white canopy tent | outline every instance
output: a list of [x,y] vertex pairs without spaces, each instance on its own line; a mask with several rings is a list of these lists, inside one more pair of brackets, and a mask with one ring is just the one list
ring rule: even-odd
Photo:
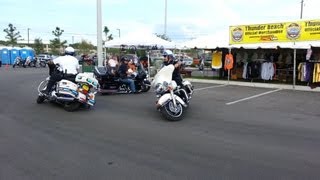
[[199,38],[184,42],[179,45],[180,47],[187,48],[192,48],[196,47],[200,49],[214,49],[218,47],[223,47],[228,48],[229,46],[229,36],[228,32],[230,31],[221,31],[214,34],[200,37]]
[[140,31],[136,32],[130,33],[117,39],[112,40],[105,43],[105,47],[111,47],[118,48],[122,45],[133,46],[154,46],[166,48],[171,49],[176,48],[176,44],[173,42],[167,41],[163,39],[158,37],[150,32],[143,31]]
[[[136,46],[138,49],[138,46],[150,46],[152,47],[157,46],[158,48],[171,49],[175,49],[177,45],[173,42],[167,41],[163,39],[158,37],[150,32],[150,31],[141,30],[139,31],[133,32],[114,40],[108,41],[104,44],[106,48],[107,47],[111,48],[111,47],[115,48],[119,48],[123,45],[130,46]],[[149,78],[150,76],[150,56],[148,53],[148,68]]]

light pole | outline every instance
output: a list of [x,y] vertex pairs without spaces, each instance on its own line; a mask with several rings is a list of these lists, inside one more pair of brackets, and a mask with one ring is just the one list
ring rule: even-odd
[[102,43],[103,43],[102,40],[102,15],[101,4],[101,0],[97,0],[97,54],[98,62],[98,66],[103,66],[103,58],[102,54],[103,56]]
[[118,35],[120,39],[120,29],[118,27],[117,31],[118,29]]
[[303,14],[303,10],[304,0],[301,0],[301,8],[300,15],[300,19],[302,19]]

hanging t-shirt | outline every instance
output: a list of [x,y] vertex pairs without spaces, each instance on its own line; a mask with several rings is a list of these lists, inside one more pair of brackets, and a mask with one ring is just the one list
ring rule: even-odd
[[306,60],[310,60],[312,53],[312,49],[310,47],[307,51],[306,58]]
[[233,56],[230,52],[229,54],[226,54],[225,57],[225,61],[224,68],[225,70],[229,70],[233,68],[233,62],[234,64]]
[[212,69],[218,69],[222,68],[222,52],[220,51],[215,51],[214,53],[213,51],[212,58],[212,63],[211,65]]

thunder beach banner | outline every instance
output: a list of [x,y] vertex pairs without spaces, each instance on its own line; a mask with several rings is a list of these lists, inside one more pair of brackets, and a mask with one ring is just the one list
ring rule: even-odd
[[309,41],[320,40],[320,20],[304,20],[306,21],[286,22],[266,24],[241,25],[237,26],[229,26],[229,45],[236,44],[249,44],[253,43],[274,42],[284,42],[305,41]]

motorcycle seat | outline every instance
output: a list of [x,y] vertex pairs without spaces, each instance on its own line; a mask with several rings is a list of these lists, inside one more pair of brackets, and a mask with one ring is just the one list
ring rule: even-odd
[[105,67],[97,67],[97,65],[94,69],[94,74],[98,76],[107,76],[108,74],[107,68]]

